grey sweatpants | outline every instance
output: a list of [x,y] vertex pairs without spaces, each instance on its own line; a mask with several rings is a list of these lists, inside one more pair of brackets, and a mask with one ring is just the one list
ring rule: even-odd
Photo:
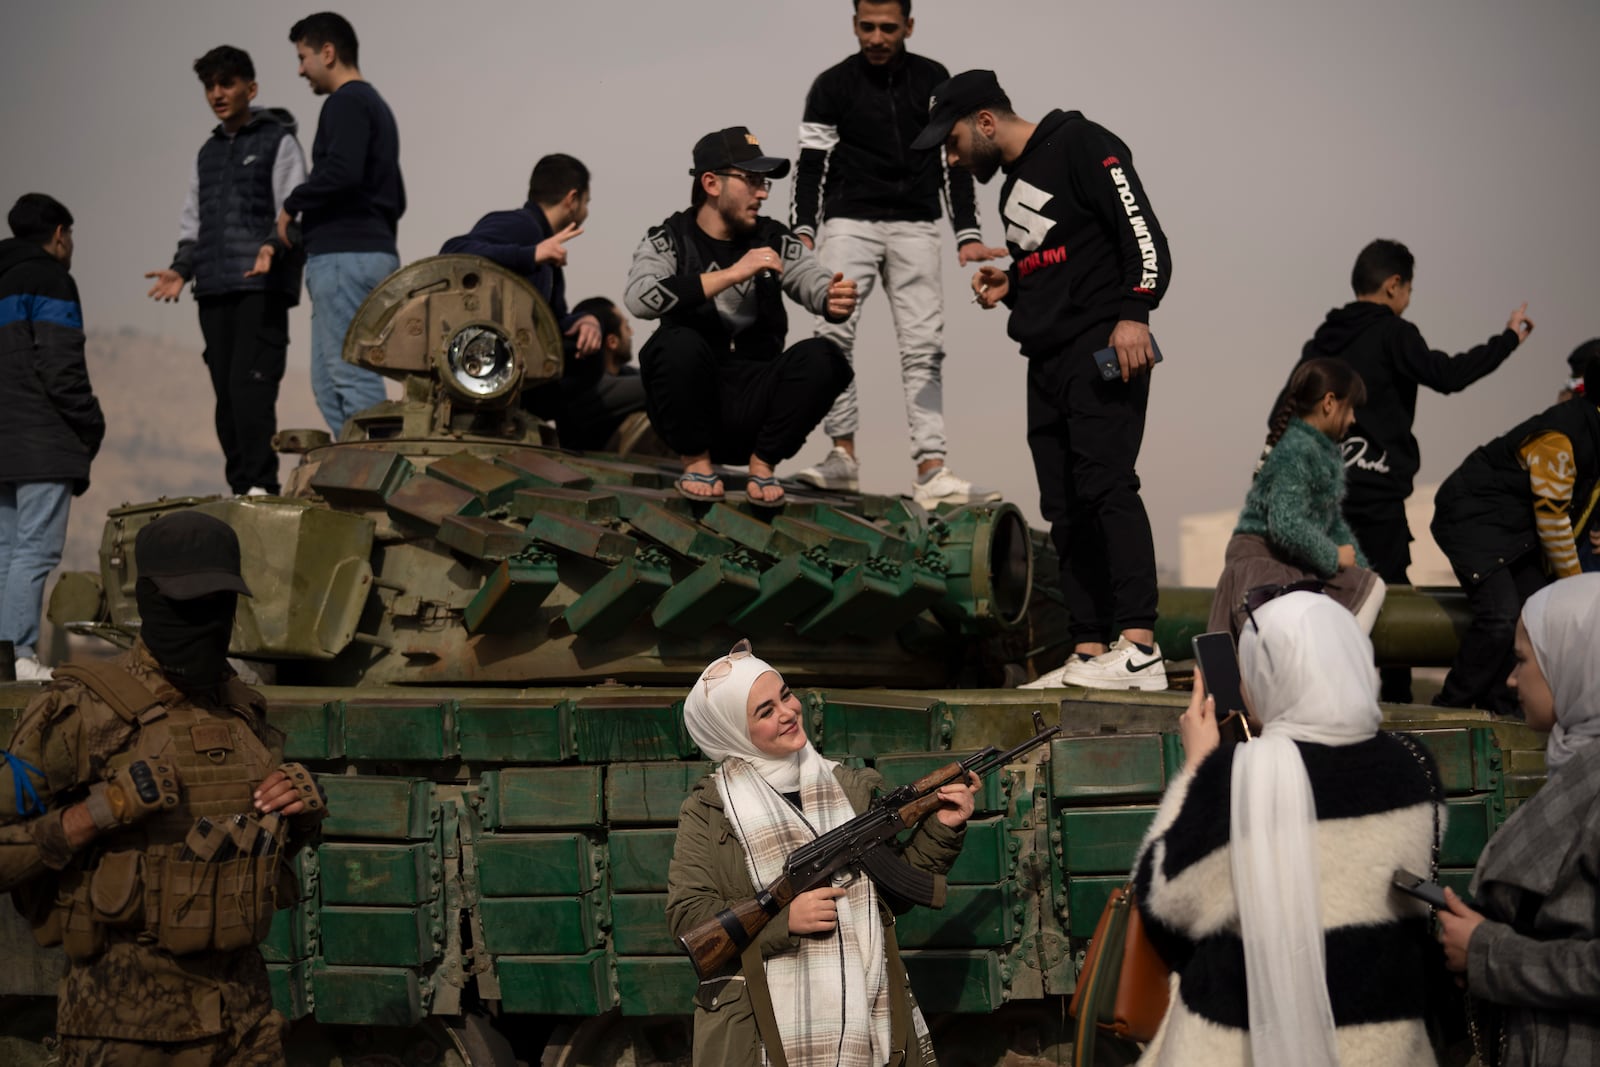
[[[819,318],[815,335],[833,341],[848,360],[853,361],[853,345],[862,308],[881,276],[899,341],[902,377],[913,462],[944,458],[946,450],[942,400],[942,295],[940,269],[941,240],[935,222],[881,222],[836,218],[825,220],[819,233],[817,254],[823,265],[857,283],[858,307],[849,319],[836,325]],[[857,391],[854,379],[825,417],[822,428],[831,438],[854,435],[859,427]]]

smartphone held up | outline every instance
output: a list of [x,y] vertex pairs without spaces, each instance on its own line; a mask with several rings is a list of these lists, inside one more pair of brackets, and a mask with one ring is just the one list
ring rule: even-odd
[[1215,713],[1223,744],[1247,741],[1251,738],[1242,691],[1238,659],[1232,636],[1225,631],[1196,635],[1192,641],[1198,676],[1202,679],[1206,691],[1213,697]]

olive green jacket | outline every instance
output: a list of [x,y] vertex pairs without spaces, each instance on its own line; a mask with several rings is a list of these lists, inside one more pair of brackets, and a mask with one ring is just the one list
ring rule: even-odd
[[[697,784],[681,807],[676,842],[668,878],[667,920],[675,938],[735,903],[752,898],[756,891],[747,873],[744,854],[723,811],[722,797],[711,775]],[[762,1044],[746,982],[720,977],[701,983],[695,998],[693,1063],[698,1064],[760,1064]],[[951,829],[931,816],[916,828],[902,847],[903,857],[915,867],[934,874],[945,874],[958,857],[966,829]],[[856,813],[864,811],[885,782],[876,770],[839,767],[834,772]],[[799,949],[800,939],[788,933],[788,908],[776,914],[756,941],[763,958]],[[881,895],[886,944],[894,942],[893,917]],[[921,1067],[916,1041],[911,1039],[906,1067]],[[910,1012],[908,985],[891,980],[891,987],[907,991],[899,1011]]]

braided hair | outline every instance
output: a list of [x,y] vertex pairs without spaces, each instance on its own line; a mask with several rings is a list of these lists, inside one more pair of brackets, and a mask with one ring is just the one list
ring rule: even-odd
[[1357,408],[1366,403],[1366,389],[1363,379],[1348,362],[1337,358],[1317,357],[1304,360],[1296,367],[1284,389],[1280,392],[1268,421],[1268,431],[1264,447],[1255,469],[1258,474],[1268,456],[1287,430],[1292,420],[1312,413],[1329,392],[1339,401],[1347,401]]

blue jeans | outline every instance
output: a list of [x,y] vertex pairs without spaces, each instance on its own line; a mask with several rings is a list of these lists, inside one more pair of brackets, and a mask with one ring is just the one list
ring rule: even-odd
[[316,403],[336,440],[349,417],[385,400],[384,378],[376,372],[343,361],[342,354],[346,332],[366,296],[400,265],[397,255],[386,253],[348,252],[308,256],[305,271],[306,286],[312,300],[312,345],[311,378]]
[[0,483],[0,639],[13,642],[16,658],[35,657],[45,580],[60,561],[65,540],[72,485],[68,482]]

